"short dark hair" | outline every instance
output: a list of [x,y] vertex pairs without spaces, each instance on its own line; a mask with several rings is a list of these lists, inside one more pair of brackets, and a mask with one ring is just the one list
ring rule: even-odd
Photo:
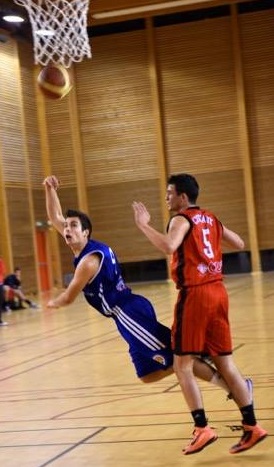
[[92,225],[91,221],[87,215],[87,214],[84,213],[78,210],[68,209],[66,212],[65,217],[67,218],[75,217],[79,218],[81,224],[82,230],[82,231],[86,230],[90,231],[89,232],[88,238],[90,238],[92,231]]
[[174,185],[177,193],[179,195],[183,193],[184,193],[188,196],[189,200],[191,203],[195,203],[198,197],[199,193],[199,186],[197,181],[194,176],[185,173],[181,173],[179,174],[171,175],[168,179],[168,184]]

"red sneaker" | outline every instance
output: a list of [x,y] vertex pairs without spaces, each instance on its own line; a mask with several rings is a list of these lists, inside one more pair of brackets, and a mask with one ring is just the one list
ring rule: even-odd
[[259,442],[263,440],[267,435],[267,432],[257,424],[254,426],[243,425],[243,428],[244,432],[239,442],[233,446],[231,447],[229,452],[232,454],[240,452],[251,448]]
[[183,451],[185,455],[196,453],[200,451],[210,444],[216,440],[217,440],[217,435],[215,431],[211,428],[207,426],[202,428],[200,427],[195,427],[195,428],[193,432],[193,437],[191,441]]

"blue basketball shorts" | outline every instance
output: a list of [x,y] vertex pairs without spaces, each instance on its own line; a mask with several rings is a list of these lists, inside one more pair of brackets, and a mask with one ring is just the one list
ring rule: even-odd
[[160,369],[166,369],[173,364],[173,354],[171,348],[171,332],[169,328],[162,324],[157,319],[156,314],[152,305],[145,297],[135,294],[131,294],[128,298],[122,305],[114,307],[114,318],[119,332],[129,346],[129,352],[138,377],[142,377]]

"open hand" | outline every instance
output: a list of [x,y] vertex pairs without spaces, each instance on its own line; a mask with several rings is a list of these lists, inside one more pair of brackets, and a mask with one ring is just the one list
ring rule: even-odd
[[147,225],[150,221],[151,216],[150,215],[146,207],[143,203],[134,201],[132,204],[132,207],[134,212],[134,216],[135,222],[138,227],[141,227]]

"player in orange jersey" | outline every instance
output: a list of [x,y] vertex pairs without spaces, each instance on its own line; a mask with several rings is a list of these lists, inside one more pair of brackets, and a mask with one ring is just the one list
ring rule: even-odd
[[[171,348],[171,330],[159,322],[152,304],[143,296],[134,294],[125,282],[122,276],[119,261],[110,246],[106,245],[92,237],[92,225],[88,216],[77,210],[68,210],[64,215],[57,191],[59,187],[59,180],[52,175],[45,178],[44,182],[47,214],[53,226],[63,237],[67,245],[73,253],[75,273],[69,285],[63,293],[48,302],[47,307],[56,308],[72,303],[81,291],[89,305],[108,319],[113,320],[121,337],[127,342],[129,354],[138,377],[145,383],[155,382],[173,373],[173,352]],[[201,359],[196,358],[194,364],[194,371],[196,376],[224,389],[228,389],[226,383],[216,370]]]
[[174,369],[187,404],[194,420],[193,438],[184,450],[184,454],[192,454],[198,452],[217,439],[217,433],[208,424],[199,387],[193,372],[194,357],[204,352],[208,353],[226,382],[241,413],[244,433],[239,442],[230,448],[230,453],[236,453],[249,449],[267,436],[267,432],[257,424],[253,405],[248,388],[233,360],[231,335],[228,317],[228,299],[227,292],[222,280],[222,256],[221,245],[222,239],[235,248],[244,249],[244,242],[237,234],[226,227],[210,211],[199,208],[196,203],[200,188],[195,178],[187,173],[169,176],[166,196],[167,208],[175,214],[170,220],[166,234],[160,233],[150,225],[150,215],[143,203],[133,202],[133,209],[136,224],[154,246],[166,254],[171,255],[171,275],[179,292],[174,311],[174,319],[172,329],[172,347],[174,354]]

